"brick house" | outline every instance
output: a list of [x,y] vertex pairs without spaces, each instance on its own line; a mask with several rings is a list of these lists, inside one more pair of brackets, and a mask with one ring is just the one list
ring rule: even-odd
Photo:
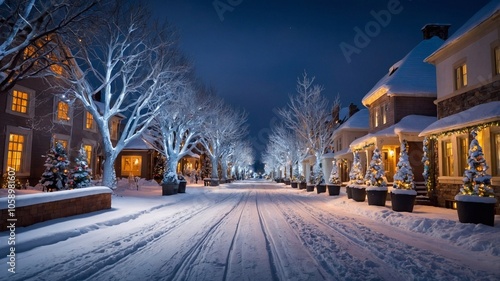
[[[24,185],[27,180],[32,187],[37,184],[44,170],[45,155],[55,141],[61,142],[67,151],[71,161],[77,156],[78,150],[82,144],[87,153],[89,165],[93,172],[94,176],[99,175],[101,170],[102,152],[101,137],[91,114],[84,110],[78,101],[71,103],[53,89],[46,80],[38,78],[24,80],[14,85],[12,89],[0,94],[0,102],[3,106],[0,110],[0,146],[4,148],[0,151],[1,169],[4,173],[9,166],[16,170],[16,176]],[[118,139],[120,118],[116,117],[110,126],[112,138]]]
[[[470,130],[475,127],[480,128],[478,140],[483,149],[487,163],[490,167],[487,173],[493,175],[492,182],[496,194],[497,202],[500,202],[500,28],[500,1],[496,0],[489,3],[475,14],[461,27],[438,49],[427,57],[425,61],[435,65],[437,78],[437,114],[438,120],[423,131],[420,135],[430,137],[434,153],[432,169],[434,175],[432,184],[439,206],[448,206],[461,187],[463,174],[468,165],[467,160],[470,141]],[[500,209],[497,204],[496,212],[500,215]]]
[[[358,151],[365,154],[366,159],[371,159],[373,151],[376,147],[380,149],[388,182],[392,182],[396,169],[402,139],[408,140],[410,164],[413,170],[416,182],[423,185],[423,165],[421,161],[423,153],[423,137],[417,136],[425,127],[436,120],[436,108],[433,102],[436,98],[436,84],[435,67],[422,61],[429,55],[442,45],[443,41],[447,36],[448,25],[426,25],[422,29],[425,38],[402,59],[389,68],[388,72],[365,96],[362,100],[363,105],[369,109],[369,129],[368,134],[353,141],[350,145],[350,151]],[[424,187],[422,196],[427,193]]]

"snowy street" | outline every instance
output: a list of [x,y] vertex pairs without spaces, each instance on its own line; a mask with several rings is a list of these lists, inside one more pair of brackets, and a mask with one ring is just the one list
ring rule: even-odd
[[[188,187],[186,194],[162,197],[160,187],[145,187],[143,192],[135,194],[131,189],[117,190],[110,210],[45,222],[18,230],[16,274],[9,274],[5,268],[6,258],[0,260],[4,268],[0,276],[3,281],[8,273],[9,280],[327,280],[500,280],[500,223],[497,215],[495,227],[459,223],[455,210],[416,205],[413,213],[396,213],[391,210],[389,200],[386,207],[368,206],[367,202],[356,202],[347,199],[343,189],[339,197],[313,193],[262,180],[237,182],[216,187]],[[6,231],[0,235],[2,252],[6,253]]]

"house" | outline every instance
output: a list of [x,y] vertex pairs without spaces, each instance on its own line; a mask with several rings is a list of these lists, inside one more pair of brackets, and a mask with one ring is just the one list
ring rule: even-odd
[[[483,149],[486,161],[490,167],[487,173],[492,175],[492,183],[496,194],[497,202],[500,202],[500,27],[500,0],[490,2],[475,14],[436,50],[424,60],[429,63],[435,65],[437,80],[437,114],[438,120],[421,132],[420,136],[430,137],[434,157],[431,162],[431,170],[434,176],[432,183],[437,200],[438,206],[449,206],[462,184],[463,173],[467,167],[468,152],[470,141],[470,131],[474,128],[479,129],[478,140]],[[500,209],[497,204],[496,213],[500,215]]]
[[423,184],[424,180],[422,175],[423,167],[421,160],[423,153],[423,138],[418,135],[425,127],[436,120],[436,108],[433,102],[436,98],[436,83],[435,68],[422,61],[429,55],[440,47],[447,36],[448,25],[429,24],[422,28],[424,39],[416,46],[402,59],[390,67],[388,73],[378,81],[362,100],[363,105],[369,109],[369,129],[368,134],[353,141],[350,145],[350,151],[358,151],[365,154],[366,159],[371,159],[374,149],[377,148],[381,151],[387,180],[392,183],[396,168],[402,139],[408,140],[409,148],[410,164],[413,170],[416,182]]
[[117,158],[115,165],[116,176],[119,178],[126,178],[130,176],[144,178],[148,180],[153,179],[154,168],[159,160],[158,153],[150,144],[145,141],[141,137],[137,137],[124,147]]
[[[87,153],[88,163],[94,175],[100,174],[100,164],[103,156],[101,141],[101,137],[91,114],[82,108],[79,102],[67,100],[64,95],[56,92],[44,78],[31,78],[19,82],[6,92],[0,93],[0,102],[3,106],[0,110],[0,146],[4,148],[0,153],[2,171],[6,171],[8,167],[12,167],[16,172],[16,177],[24,184],[28,182],[32,186],[36,185],[45,169],[44,164],[46,159],[44,156],[56,141],[61,143],[66,149],[71,161],[77,156],[81,144]],[[110,125],[113,137],[118,138],[119,120]]]
[[[353,154],[349,147],[350,144],[355,140],[367,134],[369,129],[369,111],[366,109],[362,109],[357,112],[350,114],[351,116],[341,125],[336,129],[332,137],[334,144],[334,153],[329,157],[329,161],[335,160],[338,166],[338,169],[341,182],[349,182],[349,172],[353,159]],[[363,164],[366,165],[366,155],[361,155],[360,159]]]

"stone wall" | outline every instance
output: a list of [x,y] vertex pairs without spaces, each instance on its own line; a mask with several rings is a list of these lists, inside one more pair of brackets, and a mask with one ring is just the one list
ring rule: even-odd
[[494,101],[500,101],[500,81],[496,81],[472,90],[439,102],[438,101],[437,108],[438,119],[440,119],[463,111],[478,105]]
[[[111,193],[105,193],[101,194],[97,194],[43,203],[19,207],[15,207],[15,214],[17,219],[16,223],[16,227],[22,227],[49,220],[87,213],[111,208]],[[0,209],[0,216],[4,222],[4,218],[8,218],[8,209]],[[7,224],[2,224],[0,230],[1,231],[7,230]]]
[[[436,188],[437,199],[437,203],[439,207],[446,207],[446,200],[450,200],[453,201],[455,196],[459,193],[461,186],[460,184],[439,183],[437,190]],[[500,186],[493,186],[493,188],[495,192],[495,196],[497,199],[497,201],[495,209],[495,213],[500,216]]]

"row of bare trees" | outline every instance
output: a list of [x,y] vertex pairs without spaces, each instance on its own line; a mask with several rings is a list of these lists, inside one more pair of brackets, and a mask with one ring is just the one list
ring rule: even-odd
[[292,177],[305,176],[305,171],[302,171],[300,163],[308,156],[315,156],[315,163],[312,175],[310,177],[310,182],[319,183],[324,181],[322,170],[320,166],[320,160],[322,155],[333,146],[333,140],[332,136],[335,130],[339,125],[332,115],[333,109],[339,109],[340,105],[340,101],[338,95],[335,99],[332,104],[322,95],[323,87],[314,83],[315,77],[309,77],[305,71],[302,77],[297,78],[296,94],[289,97],[289,101],[287,106],[278,110],[278,113],[281,118],[281,122],[272,129],[269,140],[263,160],[266,165],[267,173],[272,173],[276,175],[276,171],[283,170],[283,176]]
[[[0,43],[0,86],[3,93],[22,80],[44,77],[62,98],[71,104],[78,101],[91,114],[101,134],[105,160],[103,164],[103,185],[115,187],[114,163],[120,151],[136,138],[144,137],[166,157],[166,179],[172,179],[179,159],[195,151],[201,144],[216,168],[219,161],[224,169],[229,164],[238,165],[240,152],[247,151],[247,144],[243,142],[246,132],[246,114],[231,108],[195,80],[191,65],[179,50],[176,32],[170,25],[152,20],[150,10],[131,1],[109,0],[24,0],[18,1],[0,0]],[[121,134],[117,141],[112,140],[110,132],[111,120],[116,116],[126,117],[121,125]],[[216,171],[212,176],[217,177]]]

